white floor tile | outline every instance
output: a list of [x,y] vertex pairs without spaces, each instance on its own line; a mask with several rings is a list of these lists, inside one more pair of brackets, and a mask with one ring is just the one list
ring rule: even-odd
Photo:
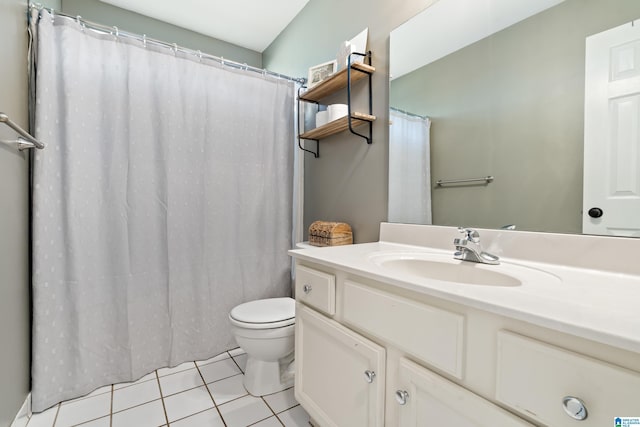
[[130,386],[144,382],[154,379],[156,379],[156,372],[154,371],[150,373],[135,381],[116,384],[114,384],[114,390]]
[[204,427],[202,426],[211,427],[224,427],[224,424],[217,411],[215,408],[213,408],[174,422],[171,422],[171,427]]
[[160,391],[157,380],[151,380],[123,388],[114,390],[113,397],[112,411],[117,412],[155,400],[160,399]]
[[15,420],[11,423],[10,427],[26,427],[28,422],[29,422],[29,418],[28,415],[25,414],[24,416],[14,419]]
[[106,416],[86,423],[80,424],[79,427],[110,427],[111,425],[111,421],[110,416]]
[[230,359],[224,359],[224,360],[208,364],[205,365],[199,368],[205,381],[207,384],[216,381],[242,373],[234,362],[234,361]]
[[247,357],[248,357],[246,353],[238,355],[234,356],[233,357],[233,358],[243,372],[245,372],[246,367]]
[[52,427],[56,417],[58,411],[59,405],[55,405],[55,406],[44,411],[40,413],[34,413],[29,420],[28,427]]
[[281,427],[283,426],[281,422],[274,416],[271,417],[267,419],[251,425],[251,427]]
[[208,384],[208,387],[213,397],[216,404],[220,405],[248,394],[243,385],[243,381],[244,375],[240,374]]
[[220,412],[228,427],[234,427],[247,426],[249,425],[270,417],[272,413],[262,399],[251,396],[246,396],[241,398],[219,406]]
[[163,376],[172,374],[190,369],[195,368],[194,362],[193,361],[189,361],[181,364],[177,366],[170,368],[162,368],[157,370],[158,377],[159,376]]
[[92,397],[102,394],[107,393],[112,391],[112,386],[110,385],[105,385],[107,386],[100,387],[92,392],[78,398],[63,402],[63,405],[66,404],[74,402],[85,398]]
[[211,363],[219,361],[230,358],[231,357],[228,352],[226,352],[226,351],[222,353],[209,359],[201,361],[195,361],[196,365],[201,366]]
[[283,424],[287,427],[309,427],[310,416],[309,416],[302,406],[297,406],[293,408],[279,414],[278,415]]
[[290,388],[281,392],[269,395],[263,396],[267,403],[275,413],[279,413],[286,410],[298,405],[294,395],[294,388]]
[[228,353],[232,356],[236,356],[241,354],[245,354],[245,351],[241,348],[239,347],[228,351]]
[[174,421],[197,413],[209,409],[214,408],[214,403],[205,386],[204,386],[170,396],[164,399],[165,406],[170,423]]
[[59,412],[55,423],[56,427],[64,427],[71,426],[82,423],[109,415],[111,406],[111,393],[105,393],[99,395],[61,404]]
[[167,424],[161,399],[119,412],[112,414],[112,427],[156,427]]
[[161,391],[163,396],[167,396],[204,385],[200,372],[195,368],[184,371],[165,376],[159,378],[160,380]]

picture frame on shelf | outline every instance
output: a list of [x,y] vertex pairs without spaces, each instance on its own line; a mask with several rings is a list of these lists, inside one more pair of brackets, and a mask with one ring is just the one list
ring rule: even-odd
[[337,71],[337,60],[332,60],[309,68],[308,75],[307,87],[311,88],[319,83]]

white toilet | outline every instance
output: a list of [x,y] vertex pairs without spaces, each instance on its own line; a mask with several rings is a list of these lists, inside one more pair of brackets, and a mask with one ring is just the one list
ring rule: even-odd
[[273,298],[251,301],[237,306],[231,310],[229,317],[237,343],[247,354],[247,361],[244,378],[244,385],[248,392],[256,397],[281,391],[293,385],[293,365],[295,314],[295,300],[291,298]]

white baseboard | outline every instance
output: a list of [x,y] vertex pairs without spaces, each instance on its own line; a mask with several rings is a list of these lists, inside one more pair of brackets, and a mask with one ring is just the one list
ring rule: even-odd
[[31,393],[29,393],[26,398],[23,404],[15,418],[10,427],[22,427],[26,426],[28,421],[32,414],[31,405]]

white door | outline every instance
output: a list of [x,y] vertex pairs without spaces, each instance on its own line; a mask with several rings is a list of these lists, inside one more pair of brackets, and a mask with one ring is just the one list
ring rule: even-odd
[[296,325],[295,348],[296,365],[295,382],[295,397],[320,427],[382,427],[384,423],[385,357],[385,350],[378,345],[297,302],[296,309]]
[[585,91],[584,180],[583,209],[583,233],[592,234],[640,237],[640,21],[617,27],[586,38]]
[[400,387],[396,393],[396,401],[400,406],[398,422],[393,424],[399,427],[440,427],[445,426],[468,427],[496,427],[500,426],[511,427],[533,427],[530,423],[504,410],[475,394],[406,359],[402,358],[400,362],[398,383]]

